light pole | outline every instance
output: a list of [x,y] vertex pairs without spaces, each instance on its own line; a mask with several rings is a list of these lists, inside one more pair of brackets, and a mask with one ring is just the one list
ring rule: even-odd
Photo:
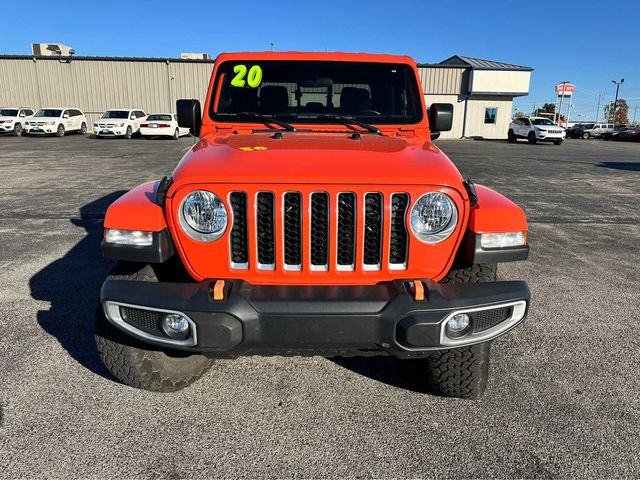
[[619,89],[620,85],[624,83],[624,78],[622,78],[619,83],[618,81],[612,80],[612,81],[616,86],[616,90],[615,99],[613,105],[613,118],[612,122],[615,128],[615,116],[616,112]]
[[601,98],[606,94],[602,93],[597,93],[596,95],[597,99],[597,103],[596,114],[595,122],[596,124],[598,123],[599,113],[600,104]]

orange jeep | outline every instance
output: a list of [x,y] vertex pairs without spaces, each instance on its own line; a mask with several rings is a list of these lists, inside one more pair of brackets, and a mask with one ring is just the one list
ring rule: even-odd
[[334,356],[387,355],[422,362],[425,386],[441,395],[476,399],[486,387],[490,342],[519,324],[526,317],[529,301],[528,285],[521,281],[496,281],[496,263],[527,259],[527,221],[521,209],[499,193],[465,180],[447,157],[431,141],[451,128],[453,108],[451,104],[434,104],[427,111],[416,65],[410,57],[366,54],[270,52],[223,54],[216,59],[202,114],[198,100],[177,101],[178,122],[200,138],[168,177],[133,189],[109,206],[104,223],[103,256],[119,262],[103,285],[96,327],[96,345],[107,368],[125,384],[156,391],[175,391],[199,379],[215,358],[249,355],[311,355]]

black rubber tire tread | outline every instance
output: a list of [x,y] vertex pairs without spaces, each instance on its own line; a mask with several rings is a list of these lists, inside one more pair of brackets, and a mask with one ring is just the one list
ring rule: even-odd
[[554,143],[554,145],[558,146],[562,144],[563,142],[563,140],[555,140]]
[[[176,351],[170,353],[161,349],[138,341],[116,328],[105,318],[102,308],[98,305],[95,321],[95,338],[97,349],[104,364],[111,374],[124,384],[137,388],[158,392],[172,392],[185,388],[199,379],[211,368],[214,361],[200,354],[186,355]],[[108,279],[122,279],[142,281],[157,281],[156,273],[150,266],[123,262],[116,266]]]
[[489,371],[489,364],[490,342],[465,347],[434,352],[427,360],[428,366],[428,384],[430,392],[441,396],[468,399],[478,399],[482,394],[486,387]]
[[444,278],[440,280],[440,283],[445,284],[479,283],[496,281],[497,277],[497,264],[475,264],[463,269],[451,269]]
[[22,136],[23,132],[23,127],[21,123],[16,123],[14,127],[14,129],[12,133],[15,136]]
[[64,137],[66,132],[66,131],[63,125],[62,126],[61,124],[57,127],[55,135],[58,137]]
[[527,139],[529,144],[536,144],[537,140],[536,134],[533,132],[529,132]]
[[516,143],[517,141],[517,139],[513,131],[514,130],[509,130],[508,135],[508,142],[511,143]]
[[133,134],[131,126],[127,126],[126,132],[125,134],[125,138],[127,139],[131,139]]

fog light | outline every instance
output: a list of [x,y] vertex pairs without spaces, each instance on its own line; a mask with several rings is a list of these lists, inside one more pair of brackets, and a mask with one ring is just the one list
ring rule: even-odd
[[183,315],[177,314],[172,313],[165,316],[162,321],[162,327],[165,333],[170,337],[176,339],[183,339],[187,338],[189,331],[189,322]]
[[470,325],[470,316],[464,313],[460,313],[455,315],[447,321],[446,330],[447,336],[454,338],[460,337],[464,335],[468,332]]

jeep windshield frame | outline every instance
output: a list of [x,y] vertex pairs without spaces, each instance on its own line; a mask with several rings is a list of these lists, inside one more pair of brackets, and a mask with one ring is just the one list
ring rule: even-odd
[[208,115],[215,123],[255,123],[256,119],[246,115],[251,112],[283,121],[300,125],[335,124],[345,126],[344,120],[338,121],[338,117],[349,118],[365,124],[406,126],[419,124],[424,118],[423,104],[415,71],[411,65],[403,63],[365,62],[348,62],[336,60],[226,60],[217,67],[210,98]]

